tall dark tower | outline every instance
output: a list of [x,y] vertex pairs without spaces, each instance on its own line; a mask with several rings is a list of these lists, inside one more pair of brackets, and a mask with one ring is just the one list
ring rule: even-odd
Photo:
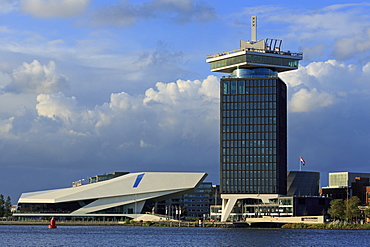
[[228,77],[223,77],[220,81],[220,185],[222,201],[222,221],[226,221],[232,209],[237,201],[250,198],[255,199],[260,199],[264,202],[281,195],[285,195],[287,191],[287,86],[279,77],[277,73],[297,69],[299,62],[303,57],[303,53],[293,53],[289,51],[282,51],[282,40],[268,39],[256,41],[256,16],[252,16],[252,41],[240,41],[240,49],[208,56],[206,61],[210,64],[212,72],[230,73]]

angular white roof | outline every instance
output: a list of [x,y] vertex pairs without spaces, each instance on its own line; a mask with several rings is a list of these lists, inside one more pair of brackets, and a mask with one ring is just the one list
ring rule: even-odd
[[76,201],[89,200],[93,199],[95,201],[71,213],[81,214],[90,213],[104,209],[132,203],[143,202],[148,199],[169,195],[190,190],[195,188],[204,180],[207,175],[206,173],[165,172],[142,172],[138,173],[131,173],[108,180],[80,186],[54,190],[41,191],[28,193],[23,193],[17,203],[58,203]]

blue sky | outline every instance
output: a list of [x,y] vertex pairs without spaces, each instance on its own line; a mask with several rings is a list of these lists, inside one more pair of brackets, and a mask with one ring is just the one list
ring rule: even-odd
[[219,97],[218,79],[225,74],[211,73],[205,59],[206,55],[238,48],[240,40],[250,40],[250,15],[258,15],[258,39],[271,38],[283,39],[283,50],[299,51],[305,54],[299,70],[280,74],[288,86],[289,103],[288,140],[288,170],[298,170],[300,155],[307,161],[304,170],[321,172],[322,185],[327,186],[327,173],[337,171],[370,172],[367,162],[367,153],[370,148],[370,131],[368,125],[370,121],[370,62],[370,3],[349,1],[244,1],[153,0],[125,1],[63,0],[0,0],[0,124],[0,193],[11,196],[14,203],[22,192],[68,187],[72,181],[99,174],[117,171],[197,171],[209,173],[208,180],[218,184]]

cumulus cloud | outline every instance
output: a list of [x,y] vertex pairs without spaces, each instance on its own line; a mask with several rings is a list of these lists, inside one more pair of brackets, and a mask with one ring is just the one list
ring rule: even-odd
[[129,0],[122,0],[113,5],[104,5],[95,9],[91,14],[90,20],[90,24],[94,26],[100,26],[111,25],[119,27],[126,27],[131,26],[142,20],[159,18],[164,16],[177,23],[182,24],[192,22],[206,22],[216,17],[215,9],[207,3],[197,0],[152,0],[141,3],[132,4]]
[[56,18],[71,17],[76,15],[80,13],[84,10],[89,6],[90,0],[21,0],[19,4],[22,10],[22,11],[35,17],[42,18]]
[[336,102],[335,101],[335,97],[326,92],[320,92],[315,88],[311,89],[313,90],[301,89],[296,93],[292,96],[290,103],[291,108],[289,109],[293,112],[306,112],[314,110],[314,109],[326,107],[331,105]]
[[46,65],[42,65],[39,61],[35,60],[30,63],[24,63],[18,68],[14,70],[11,76],[12,80],[6,88],[7,91],[12,92],[21,93],[21,92],[38,94],[43,93],[48,93],[57,92],[66,87],[68,81],[66,77],[62,75],[57,73],[55,64],[52,60]]
[[[144,96],[131,96],[124,92],[111,95],[110,103],[96,108],[94,115],[98,116],[98,120],[99,134],[112,128],[110,127],[118,123],[125,127],[125,130],[131,130],[124,135],[129,135],[139,128],[139,134],[134,142],[142,145],[157,144],[163,141],[174,141],[173,137],[180,140],[183,138],[193,141],[197,140],[204,135],[203,131],[207,128],[206,123],[217,121],[218,112],[217,114],[218,94],[204,94],[205,88],[211,85],[218,91],[218,86],[217,77],[210,76],[202,81],[179,80],[171,83],[164,83],[158,82],[155,88],[151,88],[146,91]],[[161,140],[157,139],[152,139],[154,134],[158,139],[161,135]],[[139,135],[143,138],[138,140]]]
[[[206,88],[212,88],[214,92],[218,90],[218,79],[212,75],[203,80],[178,80],[172,83],[157,83],[155,88],[148,89],[144,95],[133,95],[123,92],[111,94],[110,101],[96,106],[92,109],[80,106],[76,98],[68,96],[60,92],[48,94],[44,93],[37,95],[34,105],[35,114],[27,111],[5,118],[0,118],[0,134],[2,138],[22,138],[22,153],[37,152],[42,157],[47,157],[51,154],[55,155],[55,165],[60,164],[69,165],[64,162],[74,162],[80,159],[87,159],[86,154],[96,162],[104,163],[106,161],[130,164],[133,160],[143,167],[151,163],[161,161],[165,167],[170,162],[175,162],[185,170],[190,161],[187,152],[196,153],[204,159],[208,156],[203,153],[204,148],[214,147],[217,152],[219,112],[219,95],[211,92],[206,93]],[[165,158],[155,158],[163,153],[167,153]],[[203,162],[207,163],[214,158],[209,157]],[[40,145],[35,145],[36,140],[40,141]],[[177,159],[182,156],[181,162]],[[87,164],[79,164],[83,167]],[[160,166],[155,170],[161,170]]]
[[290,97],[289,108],[291,112],[307,112],[330,106],[344,100],[348,95],[366,92],[366,83],[368,80],[366,77],[367,66],[365,66],[360,70],[355,66],[351,64],[349,65],[333,60],[329,60],[324,62],[312,62],[306,66],[302,66],[296,71],[281,74],[282,79],[288,84]]
[[[2,152],[0,166],[4,169],[11,167],[17,167],[30,176],[32,169],[53,174],[58,173],[58,179],[53,182],[53,186],[65,187],[71,177],[67,177],[59,182],[59,170],[68,171],[75,176],[87,176],[103,172],[122,171],[203,171],[207,172],[217,166],[218,138],[219,111],[218,94],[204,94],[205,87],[218,89],[218,81],[216,77],[211,76],[203,80],[195,81],[179,80],[168,86],[164,83],[152,89],[147,89],[152,92],[148,96],[142,94],[134,95],[123,92],[117,93],[112,93],[109,100],[90,109],[79,105],[77,98],[67,96],[61,93],[39,94],[36,102],[33,106],[37,114],[25,114],[0,119],[0,148]],[[28,190],[39,190],[40,188],[34,185]],[[14,194],[24,191],[24,187],[20,187]],[[171,94],[170,98],[165,94],[166,90]],[[42,184],[41,189],[51,185]]]
[[37,111],[39,116],[42,116],[50,118],[54,120],[59,119],[63,119],[64,122],[67,122],[73,119],[73,115],[75,111],[77,104],[77,100],[73,97],[69,98],[65,97],[62,93],[56,94],[41,94],[36,97],[38,102],[36,106]]

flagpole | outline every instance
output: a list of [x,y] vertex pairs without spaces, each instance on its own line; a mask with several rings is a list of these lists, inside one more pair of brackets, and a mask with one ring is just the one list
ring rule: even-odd
[[300,169],[301,172],[302,170],[302,164],[301,159],[299,159]]

